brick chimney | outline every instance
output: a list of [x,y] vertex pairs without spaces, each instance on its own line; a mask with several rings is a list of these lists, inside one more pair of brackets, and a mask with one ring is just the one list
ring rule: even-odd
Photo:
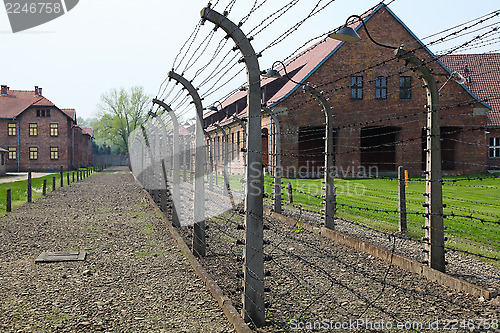
[[1,85],[1,96],[7,96],[7,92],[9,88],[7,85]]
[[40,87],[36,86],[34,88],[34,95],[35,97],[39,97],[40,96],[39,92],[39,88]]

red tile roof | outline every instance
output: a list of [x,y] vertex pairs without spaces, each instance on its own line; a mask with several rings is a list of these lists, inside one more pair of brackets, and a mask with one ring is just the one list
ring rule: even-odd
[[55,106],[51,101],[46,98],[42,96],[35,96],[33,91],[7,90],[7,96],[0,96],[0,118],[13,118],[17,116],[25,110],[31,105],[46,106]]
[[70,109],[62,109],[60,110],[64,113],[74,121],[76,121],[76,112],[74,108]]
[[[285,63],[288,74],[295,81],[302,83],[306,83],[309,77],[343,45],[343,42],[329,38],[325,38],[319,42],[300,53]],[[267,101],[267,105],[271,107],[275,106],[285,99],[297,89],[301,86],[287,79],[279,78],[262,78],[261,85],[263,90],[268,86],[277,85],[278,89],[271,93]],[[402,26],[431,54],[432,54],[418,38],[409,29],[385,4],[381,3],[368,11],[361,16],[367,21],[377,12],[382,8],[387,9],[388,13],[401,23]],[[245,96],[247,92],[239,92],[221,103],[226,107]],[[493,111],[489,120],[493,123],[498,124],[499,120]],[[238,117],[246,117],[247,113],[247,106],[238,112]],[[361,28],[361,22],[356,21],[349,26],[357,30]],[[217,123],[221,125],[233,122],[226,117]],[[474,98],[482,98],[482,96],[469,88],[468,93],[475,94]],[[204,119],[206,119],[215,112],[211,111],[204,115]],[[276,69],[280,71],[281,75],[285,75],[283,68],[280,66]],[[208,124],[207,130],[211,130],[215,128],[213,125]],[[495,65],[500,66],[497,60]],[[499,79],[494,79],[497,84]],[[493,100],[487,103],[493,104]],[[496,100],[500,104],[500,99]],[[494,94],[500,97],[500,94]]]
[[489,104],[492,108],[488,115],[488,120],[487,125],[494,127],[500,126],[500,53],[488,53],[486,54],[460,54],[443,56],[441,60],[448,68],[461,74],[466,79],[465,86],[479,98]]
[[[338,48],[344,43],[340,41],[332,39],[327,37],[295,56],[290,60],[285,63],[288,74],[293,80],[304,84],[310,76],[331,56],[335,53]],[[261,83],[262,88],[273,85],[274,82],[279,80],[283,82],[279,86],[278,90],[272,96],[268,96],[267,104],[272,107],[290,95],[294,91],[301,86],[289,80],[280,78],[262,78]],[[246,95],[246,91],[239,91],[221,103],[225,106],[232,104]],[[361,15],[366,20],[381,8],[386,5],[380,4]],[[247,106],[243,109],[237,111],[240,118],[247,116]],[[355,21],[349,25],[356,30],[361,27],[361,22]],[[231,122],[233,120],[225,118],[219,122],[220,126]],[[275,68],[279,71],[281,75],[285,76],[282,66]],[[205,114],[204,119],[216,112],[210,111]],[[208,126],[208,130],[214,129],[214,126]]]
[[[54,103],[42,96],[35,96],[35,91],[10,90],[10,88],[7,92],[7,96],[0,95],[0,118],[12,118],[16,117],[26,110],[29,106],[47,106],[56,107]],[[75,109],[60,109],[63,113],[74,121],[76,121],[76,114]]]
[[182,136],[188,136],[192,134],[186,129],[186,127],[181,124],[179,124],[179,135]]
[[91,128],[82,128],[82,134],[85,135],[89,135],[91,138],[93,135],[93,129]]

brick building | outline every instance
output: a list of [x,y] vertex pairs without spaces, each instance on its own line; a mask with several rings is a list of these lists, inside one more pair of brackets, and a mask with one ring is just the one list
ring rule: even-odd
[[459,73],[466,79],[465,86],[475,94],[490,105],[491,109],[488,115],[486,133],[486,137],[488,148],[488,169],[493,170],[500,170],[500,53],[490,53],[486,54],[467,54],[447,55],[441,58],[443,62],[450,69]]
[[34,171],[52,171],[57,170],[62,166],[66,170],[90,165],[92,160],[91,131],[87,130],[83,131],[77,124],[75,109],[61,109],[42,95],[42,88],[36,87],[34,91],[27,91],[11,90],[6,86],[2,84],[0,98],[0,145],[9,151],[6,166],[7,171],[26,171],[30,169]]
[[5,148],[0,147],[0,175],[4,175],[6,172],[6,163],[8,155],[8,150],[4,149]]
[[[335,128],[335,161],[339,176],[360,176],[369,173],[394,173],[399,165],[404,166],[413,175],[422,175],[425,161],[426,93],[418,72],[394,58],[394,50],[378,46],[370,41],[360,23],[356,21],[353,26],[363,40],[355,43],[347,43],[327,38],[286,62],[286,69],[292,79],[301,83],[308,83],[318,88],[329,101]],[[283,68],[277,67],[283,78],[263,78],[262,83],[263,102],[277,113],[281,129],[282,165],[285,175],[291,177],[317,177],[321,175],[324,163],[325,114],[319,102],[304,93],[302,86],[291,81],[286,77]],[[486,170],[487,152],[484,132],[490,105],[483,102],[468,88],[450,80],[440,92],[442,164],[444,174],[474,173]],[[385,4],[380,4],[362,16],[374,40],[384,44],[397,46],[404,45],[404,50],[411,50],[431,68],[440,88],[452,73],[404,24]],[[209,111],[204,118],[204,127],[212,134],[217,164],[221,162],[222,142],[227,139],[230,147],[233,173],[241,173],[242,159],[239,147],[243,146],[244,140],[241,128],[231,117],[235,114],[242,118],[246,116],[246,91],[241,91],[222,102],[223,112]],[[264,164],[271,163],[270,144],[273,130],[268,117],[263,113],[262,127]],[[226,125],[230,130],[227,138],[221,138],[221,133],[214,127],[214,123]]]

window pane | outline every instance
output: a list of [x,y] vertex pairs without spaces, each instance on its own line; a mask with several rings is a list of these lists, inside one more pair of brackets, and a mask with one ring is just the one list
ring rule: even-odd
[[58,158],[58,147],[51,147],[50,150],[50,159],[53,160],[57,160]]
[[29,126],[29,135],[32,136],[37,136],[37,124],[35,123],[30,123]]
[[8,135],[11,136],[16,135],[16,124],[11,124],[13,123],[9,124],[8,125]]
[[10,147],[8,148],[9,152],[8,158],[11,160],[16,160],[17,158],[17,148],[15,147]]
[[53,136],[58,136],[58,124],[56,123],[51,123],[50,126],[50,135]]
[[29,158],[30,160],[34,160],[38,159],[38,152],[36,147],[30,147],[29,150]]

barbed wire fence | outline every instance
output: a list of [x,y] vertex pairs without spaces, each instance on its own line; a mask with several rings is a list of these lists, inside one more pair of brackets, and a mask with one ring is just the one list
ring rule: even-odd
[[[176,227],[251,327],[261,331],[304,329],[335,329],[348,322],[361,332],[395,328],[396,323],[411,332],[429,331],[437,316],[447,320],[437,324],[465,330],[480,329],[497,332],[498,322],[493,313],[472,298],[458,297],[461,293],[432,284],[397,267],[392,258],[399,254],[430,266],[429,244],[446,252],[446,272],[487,288],[500,289],[497,272],[487,264],[474,258],[499,262],[500,236],[498,202],[480,199],[499,187],[497,175],[485,175],[442,179],[371,174],[369,169],[335,168],[335,179],[331,184],[321,181],[328,169],[324,159],[330,154],[335,162],[353,154],[359,154],[379,168],[382,164],[372,156],[386,152],[426,146],[427,140],[435,135],[428,131],[414,132],[406,136],[399,136],[403,127],[425,127],[425,119],[432,110],[431,105],[424,109],[401,102],[395,106],[406,111],[400,113],[388,107],[374,107],[372,113],[361,120],[352,100],[340,105],[334,98],[327,100],[334,109],[353,110],[351,120],[335,123],[336,143],[334,153],[325,153],[328,121],[316,121],[313,126],[293,127],[278,123],[284,117],[271,117],[260,109],[277,101],[262,100],[260,76],[231,90],[211,112],[219,116],[216,122],[208,123],[198,117],[193,124],[183,124],[180,120],[192,111],[192,104],[200,103],[232,83],[238,76],[239,57],[231,54],[239,49],[249,72],[248,56],[257,58],[257,52],[244,53],[240,28],[254,13],[264,9],[267,1],[255,1],[249,13],[233,26],[228,16],[237,1],[232,0],[217,14],[217,3],[204,9],[202,19],[180,51],[152,106],[147,120],[131,134],[129,154],[132,172]],[[364,71],[345,71],[332,81],[307,83],[326,96],[351,89],[350,78],[377,68],[383,68],[385,77],[398,77],[424,66],[437,68],[439,57],[426,57],[420,65],[397,64],[397,58],[381,55],[363,63]],[[425,45],[413,45],[409,52],[420,52],[427,47],[469,32],[471,28],[484,24],[481,35],[444,52],[448,54],[493,42],[498,30],[489,20],[497,19],[498,11],[462,25]],[[320,235],[328,219],[333,219],[335,231],[386,249],[391,254],[386,262],[376,259],[373,255],[357,252]],[[460,108],[488,101],[478,100],[465,93],[445,90],[440,95],[441,119],[463,119],[473,116]],[[487,143],[464,134],[485,131],[485,127],[473,121],[443,131],[447,141],[486,150]],[[263,48],[263,52],[279,43],[334,1],[318,1],[308,14]],[[299,90],[288,97],[297,110],[321,110],[325,105]],[[273,25],[298,1],[291,2],[250,30],[249,36],[255,37]],[[436,214],[443,219],[448,240],[437,241],[431,238],[435,229],[426,221]],[[430,187],[437,183],[443,190],[443,203],[437,213],[429,208]],[[306,175],[283,168],[278,158],[309,163]],[[450,158],[444,146],[442,164],[463,164],[472,169],[484,169],[487,165],[482,161],[462,162]],[[249,102],[232,110],[224,101],[244,100],[255,92],[258,85],[258,108]],[[338,138],[343,129],[359,131],[361,145]],[[305,50],[299,49],[285,59],[288,66],[316,48],[317,44]],[[201,90],[198,98],[186,93],[187,88],[170,74],[176,72],[196,90]],[[203,28],[211,22],[228,34],[217,43],[214,28],[205,34]],[[363,86],[365,100],[375,99],[375,86]],[[406,166],[420,168],[429,157],[424,155],[423,161],[416,159],[404,162]],[[203,198],[202,219],[196,216],[201,203],[195,200],[200,190]],[[455,189],[470,190],[470,197],[455,196]],[[392,159],[384,166],[396,171],[398,165]],[[298,141],[301,147],[296,149],[282,143]],[[327,203],[334,206],[334,216],[327,215]],[[289,219],[278,219],[271,211],[278,212]],[[214,52],[207,51],[209,43],[217,44]],[[325,190],[335,190],[332,198]],[[403,229],[401,222],[403,210],[405,222]],[[238,45],[232,49],[230,38]],[[194,144],[201,137],[203,145]],[[488,95],[492,101],[500,96]],[[386,92],[388,97],[399,92]]]

